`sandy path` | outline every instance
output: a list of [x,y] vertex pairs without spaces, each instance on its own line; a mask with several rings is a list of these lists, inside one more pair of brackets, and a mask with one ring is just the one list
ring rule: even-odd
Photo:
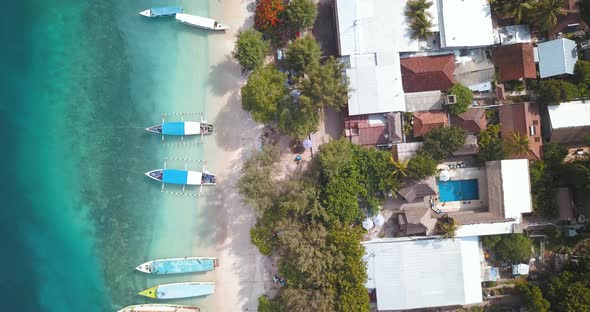
[[271,284],[270,261],[258,253],[257,249],[249,242],[249,230],[256,220],[253,210],[243,204],[236,188],[236,181],[238,177],[241,161],[247,153],[256,147],[261,126],[252,121],[251,117],[241,109],[239,90],[245,79],[241,76],[239,67],[231,57],[236,35],[239,30],[250,28],[253,22],[253,1],[233,0],[217,0],[211,2],[210,12],[212,17],[231,26],[226,32],[211,34],[209,38],[209,60],[210,66],[207,111],[208,119],[216,125],[215,144],[210,152],[214,157],[205,157],[210,163],[211,170],[217,173],[220,180],[215,190],[209,193],[207,200],[209,208],[216,211],[216,236],[217,252],[220,262],[216,277],[215,311],[257,311],[257,299]]

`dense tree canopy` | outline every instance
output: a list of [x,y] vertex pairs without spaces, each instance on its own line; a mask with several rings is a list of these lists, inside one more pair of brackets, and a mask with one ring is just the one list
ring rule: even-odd
[[523,157],[528,156],[531,145],[529,138],[526,134],[522,135],[521,133],[517,132],[511,132],[508,136],[504,138],[503,143],[504,141],[504,147],[506,154],[515,157]]
[[432,157],[427,154],[423,153],[418,153],[409,160],[407,165],[408,177],[417,180],[421,180],[427,177],[435,175],[436,171],[437,162]]
[[526,236],[522,234],[507,234],[505,235],[500,235],[500,239],[491,247],[495,254],[496,258],[501,261],[505,261],[508,260],[514,262],[512,263],[523,262],[527,263],[532,255],[532,248],[530,240]]
[[479,147],[478,160],[482,163],[487,161],[500,160],[505,159],[505,154],[503,146],[503,142],[500,136],[500,125],[489,125],[486,129],[481,131],[478,135],[478,143]]
[[254,70],[262,66],[264,62],[265,57],[270,50],[270,46],[268,42],[262,39],[262,33],[252,29],[244,32],[240,32],[238,35],[234,50],[232,55],[237,60],[241,67],[243,72]]
[[572,84],[563,80],[551,79],[549,80],[543,80],[539,85],[537,91],[537,95],[538,101],[544,104],[549,105],[556,105],[563,102],[567,102],[575,99],[578,95],[578,91],[576,87]]
[[297,30],[302,29],[306,29],[313,26],[315,22],[318,13],[316,5],[313,0],[291,0],[284,13],[285,15],[285,19],[289,26]]
[[343,74],[344,66],[341,62],[331,56],[322,66],[312,66],[308,72],[307,78],[302,79],[301,84],[302,93],[312,99],[317,105],[326,106],[338,111],[347,104],[349,82],[347,77]]
[[311,99],[305,96],[294,97],[290,95],[288,95],[281,100],[279,104],[278,121],[279,129],[284,133],[298,140],[303,140],[307,135],[316,131],[319,124],[319,114],[318,109]]
[[321,50],[319,45],[313,37],[309,36],[297,38],[291,45],[290,44],[287,48],[285,60],[289,68],[295,71],[301,75],[307,72],[308,69],[319,64],[319,59],[321,55]]
[[473,94],[471,90],[467,87],[459,83],[455,83],[447,92],[456,96],[456,103],[446,105],[448,111],[453,114],[458,115],[465,113],[472,104],[473,100]]
[[253,72],[250,76],[246,85],[241,88],[242,98],[242,108],[251,113],[255,121],[267,123],[275,119],[277,112],[279,101],[288,94],[288,89],[284,86],[287,79],[286,75],[280,72],[276,67],[271,65],[261,68]]
[[434,159],[438,161],[442,161],[452,155],[452,153],[460,149],[464,144],[467,133],[464,129],[454,126],[449,127],[442,127],[431,130],[424,135],[423,146],[422,148],[423,152],[429,155]]
[[280,22],[280,16],[285,9],[282,0],[257,0],[256,3],[256,8],[254,20],[254,28],[259,31],[263,33],[267,33],[274,30],[279,26]]
[[548,312],[550,305],[549,301],[544,298],[541,291],[539,287],[533,285],[527,284],[519,284],[517,287],[523,302],[524,306],[528,311],[543,312]]
[[567,15],[567,12],[563,8],[563,0],[540,0],[534,2],[531,9],[529,13],[530,18],[534,25],[543,31],[547,31],[556,25],[560,16]]
[[584,97],[590,97],[590,61],[586,61],[578,60],[576,63],[574,71],[574,75],[578,90],[579,96]]
[[547,297],[551,303],[552,310],[559,312],[567,312],[590,311],[590,289],[587,280],[584,279],[584,275],[573,274],[573,272],[565,271],[552,279],[547,290]]

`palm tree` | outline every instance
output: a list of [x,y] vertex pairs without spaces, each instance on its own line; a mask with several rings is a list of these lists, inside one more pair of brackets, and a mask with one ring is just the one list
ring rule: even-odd
[[503,12],[506,17],[514,18],[515,23],[520,23],[524,19],[527,14],[534,6],[527,0],[512,0],[514,1],[509,1],[505,3],[502,9]]
[[429,16],[430,16],[430,13],[426,11],[433,5],[432,1],[424,0],[409,0],[406,5],[407,5],[405,13],[409,20],[411,20],[417,16],[418,15],[425,14]]
[[406,177],[408,173],[407,164],[408,166],[408,160],[402,161],[396,161],[391,155],[390,158],[388,162],[388,165],[392,168],[391,175],[392,176],[402,177]]
[[567,14],[563,8],[562,9],[563,1],[561,0],[541,0],[534,4],[531,10],[530,15],[535,25],[541,28],[541,30],[547,31],[557,24],[559,15],[565,15]]
[[413,39],[426,38],[433,34],[432,28],[433,24],[430,18],[426,13],[421,13],[423,14],[418,14],[412,19],[409,27],[413,30],[412,37]]
[[450,238],[454,240],[456,233],[457,228],[459,224],[456,220],[451,217],[447,216],[444,217],[438,220],[436,224],[438,231],[444,239]]
[[531,145],[528,135],[522,135],[518,132],[512,132],[509,137],[505,139],[504,144],[506,153],[514,157],[519,156],[528,155]]

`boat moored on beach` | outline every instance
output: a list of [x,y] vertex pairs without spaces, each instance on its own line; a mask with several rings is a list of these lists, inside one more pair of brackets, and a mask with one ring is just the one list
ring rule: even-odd
[[139,12],[140,15],[147,17],[154,18],[152,17],[172,16],[179,13],[183,12],[182,8],[178,7],[159,7],[157,8],[153,8],[149,9]]
[[192,306],[173,305],[161,304],[143,304],[137,305],[128,306],[118,311],[119,312],[200,312],[200,308]]
[[179,258],[159,259],[146,262],[136,267],[138,271],[150,274],[168,274],[191,273],[211,271],[218,266],[217,258],[211,257],[186,257],[184,258]]
[[183,13],[175,14],[175,19],[182,23],[192,26],[209,30],[214,30],[221,31],[225,30],[230,27],[226,25],[221,23],[213,19],[204,17],[202,17]]
[[152,287],[139,293],[139,295],[154,299],[171,299],[186,298],[210,295],[214,293],[215,289],[214,283],[210,282],[191,282],[187,283],[182,283],[166,284]]
[[186,170],[170,169],[157,169],[144,173],[150,178],[163,183],[182,185],[194,185],[198,186],[209,185],[216,185],[216,176],[213,174],[206,171],[201,172],[197,171]]
[[203,122],[199,122],[183,121],[181,122],[166,122],[146,128],[146,131],[157,134],[177,136],[198,135],[211,134],[214,129],[214,125]]

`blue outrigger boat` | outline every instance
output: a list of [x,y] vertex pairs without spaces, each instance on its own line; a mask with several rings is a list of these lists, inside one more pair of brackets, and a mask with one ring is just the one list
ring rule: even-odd
[[168,274],[191,273],[211,271],[218,266],[217,258],[209,257],[186,257],[184,258],[176,258],[152,260],[144,263],[136,267],[138,271],[150,274]]
[[150,17],[173,16],[178,13],[180,13],[183,11],[182,8],[178,7],[160,7],[158,8],[153,8],[146,10],[140,12],[139,14],[146,17]]

